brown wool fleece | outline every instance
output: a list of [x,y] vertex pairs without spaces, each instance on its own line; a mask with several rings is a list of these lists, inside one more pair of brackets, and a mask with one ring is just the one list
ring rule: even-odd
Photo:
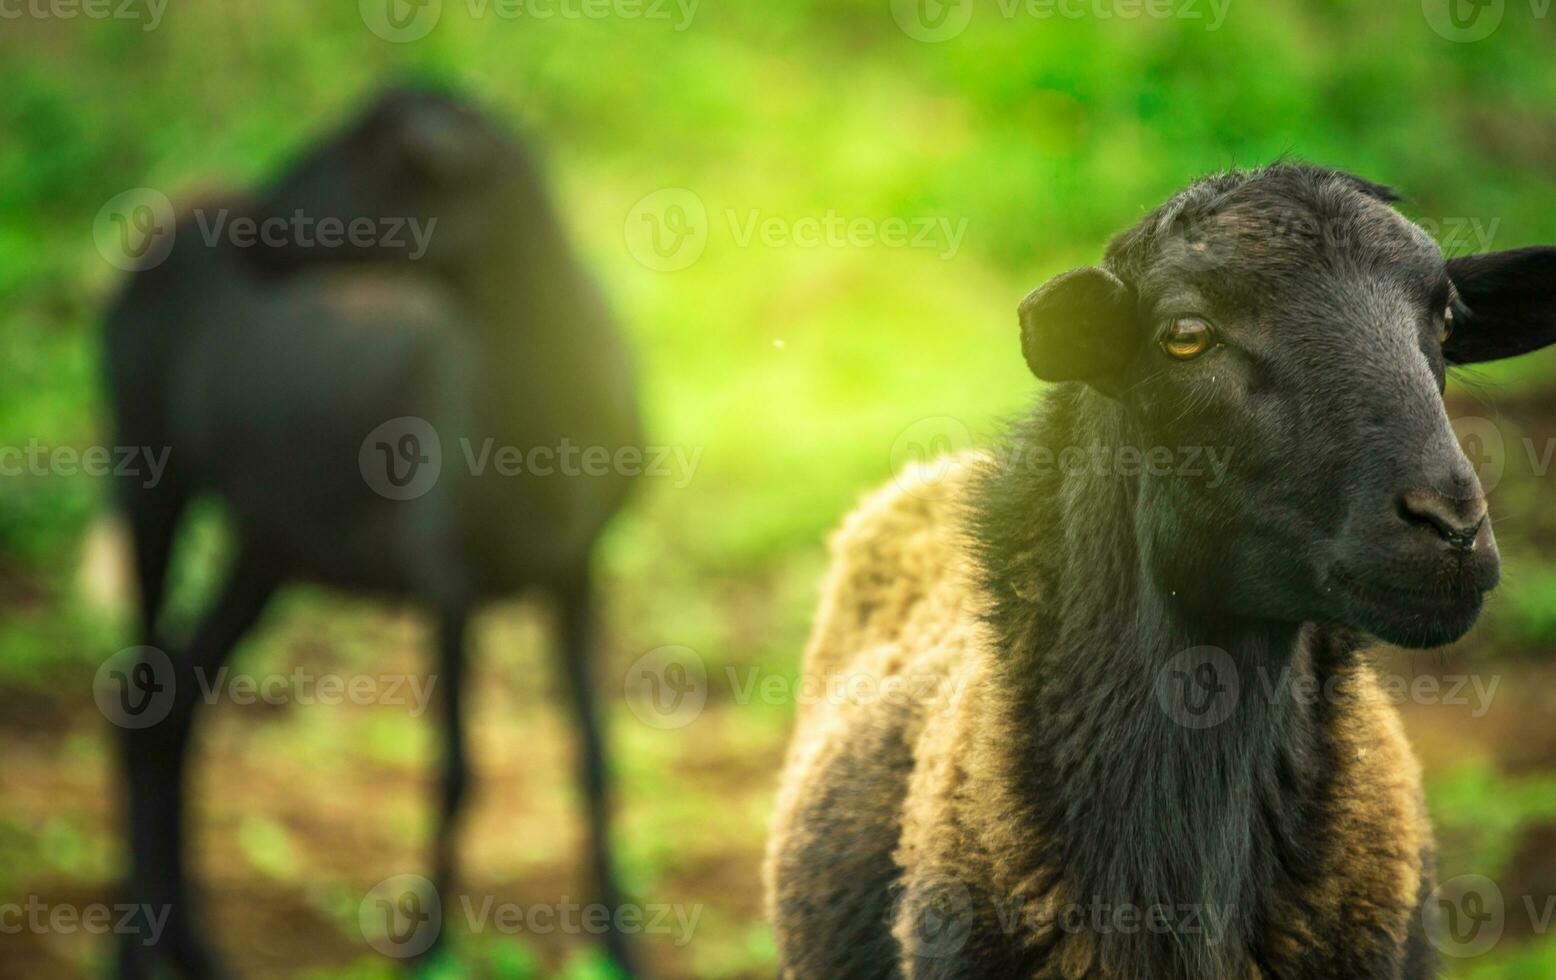
[[[784,976],[792,978],[1004,976],[1138,980],[1107,965],[1099,935],[1061,860],[1053,861],[1019,778],[1030,766],[1065,766],[1065,760],[1030,758],[1027,730],[1037,725],[1086,726],[1082,717],[1033,717],[1022,696],[995,682],[1003,652],[984,616],[989,606],[964,527],[982,456],[965,455],[912,469],[865,500],[832,539],[833,558],[804,664],[807,679],[836,694],[802,706],[783,773],[765,870],[768,909],[776,930]],[[1226,977],[1308,977],[1362,949],[1367,962],[1405,963],[1430,869],[1431,837],[1421,798],[1419,767],[1371,667],[1359,659],[1336,668],[1325,737],[1334,765],[1329,797],[1315,818],[1329,847],[1304,888],[1266,896],[1256,934],[1245,936]],[[1140,847],[1174,847],[1157,828],[1141,827]],[[1302,677],[1311,658],[1300,648],[1292,671]],[[1140,747],[1117,745],[1113,751],[1143,756]]]

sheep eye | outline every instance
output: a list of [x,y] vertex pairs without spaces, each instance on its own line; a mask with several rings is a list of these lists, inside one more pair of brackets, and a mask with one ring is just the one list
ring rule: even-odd
[[1203,320],[1192,317],[1175,319],[1161,338],[1161,346],[1168,355],[1179,360],[1191,360],[1205,353],[1215,345],[1215,335],[1210,325]]
[[1453,333],[1454,319],[1453,309],[1449,306],[1444,312],[1442,324],[1439,333],[1439,339],[1440,343],[1446,343]]

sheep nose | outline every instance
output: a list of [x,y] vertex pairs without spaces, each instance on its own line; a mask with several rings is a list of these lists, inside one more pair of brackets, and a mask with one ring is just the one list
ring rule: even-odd
[[1462,550],[1472,550],[1487,519],[1487,507],[1484,495],[1477,487],[1472,495],[1462,498],[1450,497],[1434,490],[1412,489],[1401,494],[1398,503],[1399,514],[1407,523],[1432,529],[1447,543]]

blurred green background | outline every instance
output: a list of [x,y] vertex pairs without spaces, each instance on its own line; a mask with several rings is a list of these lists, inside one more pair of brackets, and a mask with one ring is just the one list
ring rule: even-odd
[[[775,950],[760,911],[759,854],[794,698],[747,693],[794,677],[824,564],[824,536],[859,495],[926,448],[986,441],[1034,392],[1015,345],[1015,302],[1049,275],[1096,258],[1107,237],[1200,173],[1294,154],[1401,187],[1415,216],[1455,253],[1556,241],[1556,25],[1541,0],[1493,1],[1468,28],[1439,1],[1188,0],[1027,5],[1006,0],[787,0],[783,4],[456,0],[402,8],[413,26],[396,32],[382,2],[114,1],[122,16],[99,18],[32,7],[0,23],[0,444],[87,447],[109,438],[97,384],[99,312],[122,276],[93,246],[94,218],[116,194],[150,186],[180,202],[263,178],[391,79],[430,78],[472,94],[532,139],[575,240],[605,286],[639,353],[651,440],[701,453],[690,481],[651,480],[609,537],[610,622],[605,679],[620,792],[619,853],[630,890],[645,901],[702,908],[692,937],[651,936],[648,958],[663,976],[771,976]],[[1493,497],[1506,581],[1474,635],[1450,651],[1387,661],[1401,676],[1474,674],[1491,699],[1421,698],[1403,708],[1426,767],[1444,878],[1479,873],[1498,883],[1506,908],[1504,936],[1485,954],[1449,961],[1452,977],[1550,978],[1556,968],[1556,663],[1556,514],[1547,470],[1556,429],[1556,361],[1548,355],[1454,379],[1452,414],[1474,420],[1476,460],[1498,471]],[[356,925],[361,897],[386,875],[426,870],[433,780],[432,720],[399,706],[220,704],[211,713],[195,782],[209,915],[235,963],[250,975],[392,976]],[[101,478],[24,474],[0,482],[0,902],[111,903],[120,866],[111,739],[91,695],[96,667],[132,639]],[[519,601],[481,620],[474,725],[479,782],[461,843],[469,893],[527,905],[581,895],[570,735],[546,651],[545,610]],[[235,661],[245,673],[361,674],[425,668],[428,628],[415,614],[293,589]],[[604,975],[580,936],[459,930],[443,972],[508,977]],[[696,650],[710,677],[707,708],[679,729],[645,725],[633,708],[628,665],[665,644]],[[78,931],[0,933],[0,976],[102,974],[111,943]],[[224,547],[219,516],[207,513],[181,547],[178,606],[196,610]],[[644,245],[653,221],[691,234],[668,254]],[[809,219],[863,230],[813,241]]]

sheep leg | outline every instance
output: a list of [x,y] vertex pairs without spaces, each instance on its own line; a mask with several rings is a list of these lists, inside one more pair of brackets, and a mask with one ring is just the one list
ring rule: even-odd
[[124,498],[124,512],[131,532],[138,597],[142,644],[160,647],[158,626],[177,526],[185,509],[186,499],[177,489],[165,485],[149,489],[138,489]]
[[130,858],[129,900],[139,911],[136,926],[122,935],[119,958],[119,976],[138,980],[155,975],[157,959],[166,957],[188,977],[214,977],[222,974],[195,921],[185,875],[184,824],[185,772],[189,737],[205,685],[228,658],[239,639],[255,623],[282,579],[278,569],[247,549],[238,556],[219,598],[198,628],[185,655],[172,657],[172,676],[160,682],[146,702],[156,712],[165,704],[168,712],[161,720],[143,727],[126,727],[121,734],[122,764],[127,775]]
[[[596,622],[592,587],[586,570],[562,587],[559,597],[561,606],[559,654],[580,739],[578,763],[588,818],[587,858],[595,900],[608,908],[612,922],[616,922],[623,898],[612,868],[609,834],[610,814],[605,747],[594,695],[594,666],[597,650]],[[636,975],[632,950],[624,935],[614,927],[603,936],[607,951],[627,976]]]
[[440,817],[435,844],[434,885],[445,904],[451,902],[457,872],[456,841],[458,817],[467,792],[469,778],[463,697],[465,678],[467,614],[463,609],[444,611],[439,624],[440,695],[444,741],[443,776]]

